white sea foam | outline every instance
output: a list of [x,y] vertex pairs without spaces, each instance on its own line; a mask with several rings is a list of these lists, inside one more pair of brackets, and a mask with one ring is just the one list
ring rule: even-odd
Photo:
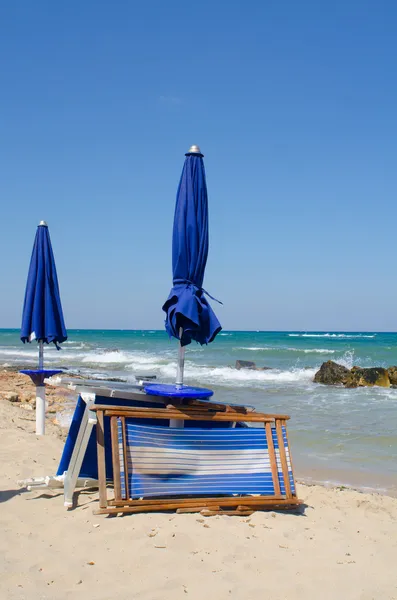
[[82,363],[101,364],[105,364],[126,363],[131,360],[129,356],[125,353],[114,350],[100,353],[96,352],[91,352],[85,355],[82,359]]
[[73,346],[73,349],[85,349],[92,348],[92,345],[88,344],[89,343],[70,341],[72,340],[68,340],[64,342],[63,342],[61,347],[68,346]]
[[[245,369],[238,370],[231,367],[219,367],[199,366],[189,362],[185,364],[185,378],[193,382],[198,382],[202,385],[239,386],[263,387],[267,384],[309,384],[313,379],[316,369],[295,369],[284,371],[276,369],[261,371],[257,371]],[[174,378],[176,371],[176,362],[163,365],[159,368],[160,376],[164,378]]]
[[306,354],[312,353],[321,354],[334,354],[335,352],[335,350],[323,349],[304,349],[302,350],[294,348],[295,349],[289,348],[289,350],[295,351],[299,351],[298,352],[302,351]]
[[91,352],[83,356],[82,361],[84,363],[88,363],[96,365],[101,364],[127,364],[131,363],[140,364],[153,364],[159,362],[159,358],[148,354],[141,353],[126,352],[115,350],[99,352]]
[[2,356],[20,358],[31,358],[35,356],[37,356],[38,352],[37,348],[33,348],[30,350],[22,350],[1,348],[0,351],[0,355]]
[[282,348],[266,347],[234,347],[233,350],[238,350],[257,351],[273,351],[282,350]]
[[355,359],[354,351],[349,350],[344,353],[344,354],[341,358],[337,360],[338,364],[340,364],[344,366],[349,369],[351,369],[354,365],[359,363],[359,359]]
[[302,352],[306,354],[312,353],[321,354],[334,354],[336,350],[324,349],[304,349],[288,347],[287,348],[279,347],[237,347],[232,349],[235,350],[258,351],[268,351],[281,352],[285,351],[296,352]]
[[346,334],[326,333],[322,334],[300,333],[289,333],[288,336],[291,337],[296,337],[319,338],[347,338],[351,339],[368,338],[375,338],[376,334],[367,335],[361,334]]

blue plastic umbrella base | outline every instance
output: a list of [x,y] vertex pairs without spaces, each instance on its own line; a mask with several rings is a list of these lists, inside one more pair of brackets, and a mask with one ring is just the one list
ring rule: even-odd
[[63,372],[62,370],[48,369],[39,369],[35,370],[21,370],[20,373],[25,374],[29,376],[36,387],[43,386],[44,384],[44,379],[51,377],[55,375]]
[[204,388],[185,386],[178,386],[175,384],[149,384],[144,386],[144,389],[147,394],[158,396],[174,398],[182,398],[199,399],[203,400],[208,399],[215,393],[210,389]]

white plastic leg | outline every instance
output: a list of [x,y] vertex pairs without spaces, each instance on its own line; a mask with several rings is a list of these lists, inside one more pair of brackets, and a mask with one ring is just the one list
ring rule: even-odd
[[[17,482],[20,487],[25,488],[29,491],[46,488],[49,489],[64,489],[64,484],[65,474],[59,476],[50,476],[21,480]],[[90,487],[88,488],[98,487],[98,480],[89,478],[78,478],[76,482],[76,488],[81,488]]]
[[84,412],[83,416],[70,461],[68,469],[64,477],[64,506],[70,509],[73,505],[73,495],[76,488],[78,478],[81,468],[92,430],[97,421],[95,413],[89,410],[88,405]]
[[37,386],[36,389],[36,435],[45,435],[45,412],[46,408],[45,401],[45,386]]
[[25,488],[29,491],[30,491],[34,488],[38,488],[47,487],[47,482],[46,484],[47,477],[41,477],[39,478],[31,478],[23,480],[18,480],[17,483],[21,488]]

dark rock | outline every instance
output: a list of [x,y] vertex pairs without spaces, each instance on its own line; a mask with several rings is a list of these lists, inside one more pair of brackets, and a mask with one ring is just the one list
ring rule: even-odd
[[388,370],[382,367],[362,368],[354,366],[346,378],[344,387],[351,388],[370,386],[390,387],[390,382]]
[[239,370],[243,368],[246,369],[257,370],[256,363],[252,361],[238,360],[236,360],[235,368]]
[[397,366],[392,366],[387,369],[390,382],[392,386],[397,386]]
[[237,370],[243,369],[247,369],[259,371],[270,370],[273,368],[265,366],[263,367],[257,367],[255,362],[251,361],[239,360],[237,360],[235,366]]
[[314,382],[329,385],[333,385],[344,384],[346,377],[349,373],[349,369],[339,364],[329,360],[321,365],[320,369],[316,373],[314,378]]
[[136,380],[149,381],[154,380],[158,377],[156,375],[150,374],[135,374],[135,375]]
[[[123,383],[127,382],[127,380],[123,378],[115,377],[106,377],[105,381],[113,382],[115,383],[119,383],[117,382]],[[93,377],[92,379],[100,381],[101,381],[105,380],[103,378]]]

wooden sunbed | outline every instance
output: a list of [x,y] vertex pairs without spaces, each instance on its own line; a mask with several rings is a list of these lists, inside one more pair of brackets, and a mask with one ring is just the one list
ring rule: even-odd
[[[95,514],[151,512],[175,510],[179,512],[200,512],[205,515],[220,514],[249,514],[256,510],[277,509],[290,509],[299,506],[290,455],[286,426],[288,416],[249,412],[241,407],[207,406],[201,405],[170,405],[165,408],[154,408],[96,405],[91,408],[97,415],[97,445],[99,488],[99,508]],[[114,495],[112,499],[108,498],[106,475],[104,417],[110,417]],[[215,424],[213,428],[172,428],[141,424],[145,419],[183,421],[209,421]],[[264,427],[216,428],[219,422],[258,424]]]

